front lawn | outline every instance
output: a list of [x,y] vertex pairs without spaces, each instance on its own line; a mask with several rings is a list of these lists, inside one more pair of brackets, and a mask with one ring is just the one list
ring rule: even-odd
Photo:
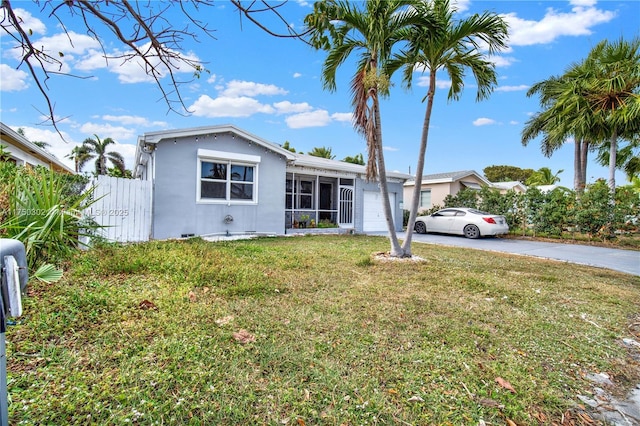
[[510,255],[414,243],[414,252],[426,262],[379,262],[371,254],[389,249],[387,238],[352,236],[307,236],[208,243],[199,239],[104,247],[80,254],[69,264],[64,279],[50,285],[32,282],[21,321],[6,332],[11,424],[330,425],[458,425],[551,424],[565,418],[581,419],[578,395],[591,395],[592,384],[584,376],[605,371],[617,385],[633,386],[640,379],[620,340],[633,337],[640,310],[640,278],[600,269]]

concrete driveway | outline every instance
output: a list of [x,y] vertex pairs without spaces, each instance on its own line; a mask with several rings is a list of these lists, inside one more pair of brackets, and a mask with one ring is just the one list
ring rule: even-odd
[[[518,239],[494,238],[482,238],[473,240],[458,236],[435,234],[420,234],[414,233],[412,242],[461,247],[530,256],[567,262],[609,269],[629,274],[640,276],[640,251],[625,250],[574,244],[531,241]],[[405,235],[402,231],[398,236],[402,240]],[[376,235],[389,235],[385,232],[381,232]]]

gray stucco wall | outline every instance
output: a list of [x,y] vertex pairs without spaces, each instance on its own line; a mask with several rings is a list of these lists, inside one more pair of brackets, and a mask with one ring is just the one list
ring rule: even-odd
[[[155,179],[154,184],[152,237],[156,239],[176,238],[186,234],[202,235],[211,234],[237,234],[254,233],[284,234],[285,230],[284,204],[285,190],[286,160],[281,155],[256,144],[238,137],[233,140],[230,134],[219,134],[215,137],[206,135],[160,141],[157,145],[154,154]],[[257,204],[208,204],[196,202],[197,190],[199,184],[198,167],[198,149],[203,149],[256,156],[260,157],[257,176]],[[232,223],[226,224],[224,219],[228,214],[234,218]]]

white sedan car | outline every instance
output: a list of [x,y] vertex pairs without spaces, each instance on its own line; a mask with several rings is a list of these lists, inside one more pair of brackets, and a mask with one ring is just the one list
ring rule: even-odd
[[493,236],[501,234],[506,234],[510,231],[507,222],[504,216],[492,214],[470,208],[445,208],[427,216],[420,216],[416,218],[414,229],[416,232],[422,234],[430,232],[463,235],[468,238],[478,238],[482,236]]

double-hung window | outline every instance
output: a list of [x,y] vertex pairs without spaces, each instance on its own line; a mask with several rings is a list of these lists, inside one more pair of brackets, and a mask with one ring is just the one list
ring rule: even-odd
[[212,203],[220,202],[229,203],[257,203],[257,171],[260,157],[250,155],[198,149],[198,177],[197,202]]
[[431,202],[431,189],[427,189],[425,190],[421,190],[420,195],[420,202],[419,207],[424,208],[430,208],[432,207]]

